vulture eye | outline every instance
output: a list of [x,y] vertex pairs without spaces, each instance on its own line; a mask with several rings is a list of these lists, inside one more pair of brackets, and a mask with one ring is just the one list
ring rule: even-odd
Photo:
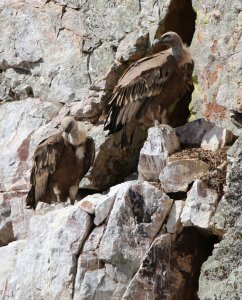
[[164,36],[165,41],[166,40],[168,40],[172,37],[168,34]]

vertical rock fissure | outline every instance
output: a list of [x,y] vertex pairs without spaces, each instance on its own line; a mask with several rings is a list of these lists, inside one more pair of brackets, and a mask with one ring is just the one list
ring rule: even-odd
[[78,261],[83,249],[85,244],[89,237],[95,227],[94,225],[93,218],[92,220],[92,227],[89,232],[86,236],[78,252],[75,256],[74,258],[75,262],[73,269],[73,281],[72,292],[71,299],[74,299],[75,293],[76,278],[77,274],[78,265]]

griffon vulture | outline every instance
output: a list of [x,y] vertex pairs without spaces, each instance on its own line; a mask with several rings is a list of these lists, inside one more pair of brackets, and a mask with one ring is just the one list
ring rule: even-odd
[[153,55],[143,58],[132,64],[122,76],[114,89],[112,97],[103,114],[106,118],[105,125],[105,130],[109,130],[109,134],[116,132],[122,129],[121,145],[126,146],[131,145],[136,126],[140,124],[147,128],[153,125],[157,122],[165,124],[170,124],[170,119],[177,104],[187,92],[193,88],[192,75],[194,64],[188,49],[183,43],[179,35],[174,32],[168,32],[160,37],[155,43],[169,46],[170,48]]
[[57,134],[52,135],[38,145],[33,156],[33,165],[30,179],[31,187],[26,199],[26,207],[35,209],[37,204],[39,201],[47,203],[58,202],[65,202],[69,196],[72,204],[74,204],[75,199],[78,189],[79,183],[88,171],[94,161],[95,155],[95,145],[93,139],[87,136],[86,130],[79,125],[72,117],[65,117],[61,124],[62,132]]

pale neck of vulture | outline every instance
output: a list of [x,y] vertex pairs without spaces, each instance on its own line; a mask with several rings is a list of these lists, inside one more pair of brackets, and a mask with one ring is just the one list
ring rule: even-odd
[[87,133],[85,129],[79,124],[75,123],[74,127],[73,128],[70,133],[70,143],[75,146],[77,146],[85,142],[87,135]]
[[180,43],[176,42],[178,43],[176,43],[173,45],[172,46],[172,53],[175,58],[179,60],[182,57],[183,53],[183,46],[182,42]]
[[187,63],[190,63],[192,59],[191,56],[190,52],[186,45],[182,43],[182,41],[179,42],[175,41],[177,42],[175,43],[171,46],[171,50],[170,50],[172,54],[176,60],[177,64],[180,66]]

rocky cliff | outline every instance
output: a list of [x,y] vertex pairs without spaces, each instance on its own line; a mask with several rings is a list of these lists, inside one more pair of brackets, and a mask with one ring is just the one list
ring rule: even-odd
[[[232,144],[242,131],[230,121],[230,109],[238,109],[241,104],[241,47],[242,5],[240,0],[229,1],[165,0],[84,1],[80,0],[1,0],[0,7],[0,142],[1,147],[0,174],[0,299],[142,299],[199,299],[206,300],[225,299],[238,300],[242,298],[241,187],[242,154],[240,137]],[[195,62],[194,81],[194,90],[190,104],[185,102],[181,112],[189,109],[191,114],[190,120],[183,119],[183,125],[174,129],[168,126],[160,126],[149,129],[148,133],[140,131],[132,147],[122,151],[118,145],[119,133],[107,137],[99,120],[102,111],[110,98],[113,88],[127,67],[134,61],[157,50],[151,46],[154,39],[169,30],[176,31],[190,47]],[[25,199],[28,188],[32,153],[39,142],[57,131],[62,118],[69,114],[73,115],[84,124],[95,141],[97,150],[95,163],[87,176],[80,184],[80,200],[73,206],[66,206],[39,204],[35,212],[25,209]]]

